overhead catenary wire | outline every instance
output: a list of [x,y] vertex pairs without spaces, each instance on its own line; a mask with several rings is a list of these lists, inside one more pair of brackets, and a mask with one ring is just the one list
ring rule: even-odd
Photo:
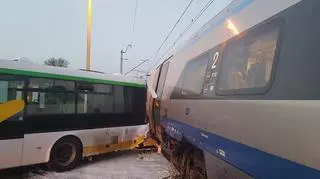
[[[171,49],[175,46],[175,45],[185,34],[203,14],[211,5],[215,0],[209,0],[205,5],[193,19],[192,17],[191,23],[184,29],[173,43],[164,53],[164,55]],[[161,58],[158,58],[158,59],[152,68],[153,68],[157,65],[160,60],[162,60],[162,56]]]
[[139,4],[138,0],[136,0],[134,12],[133,22],[132,31],[132,37],[131,44],[133,44],[134,40],[135,31],[136,21],[137,12],[138,6],[138,2]]
[[132,35],[131,42],[127,45],[126,50],[121,50],[120,53],[120,71],[121,75],[123,71],[123,54],[127,52],[129,46],[131,49],[134,42],[134,38],[135,32],[136,19],[138,6],[138,0],[136,0],[134,11],[134,14],[132,28]]
[[174,30],[180,22],[183,17],[186,13],[189,8],[194,0],[190,0],[188,4],[178,19],[167,35],[164,40],[163,40],[161,44],[157,50],[152,61],[154,61],[156,57],[165,43],[168,39]]
[[142,61],[137,65],[131,69],[127,72],[124,74],[126,75],[133,71],[144,63],[148,61],[148,59],[144,60],[140,60]]

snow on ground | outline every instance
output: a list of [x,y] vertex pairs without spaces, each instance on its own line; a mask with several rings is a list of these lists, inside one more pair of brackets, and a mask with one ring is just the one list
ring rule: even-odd
[[61,173],[52,172],[43,170],[41,166],[39,167],[31,167],[22,172],[19,178],[36,179],[154,179],[171,178],[170,176],[176,175],[176,171],[172,166],[162,155],[157,153],[139,154],[134,151],[130,151],[126,152],[118,152],[110,154],[104,156],[96,157],[90,162],[86,161],[81,164],[76,168],[70,171],[65,172]]

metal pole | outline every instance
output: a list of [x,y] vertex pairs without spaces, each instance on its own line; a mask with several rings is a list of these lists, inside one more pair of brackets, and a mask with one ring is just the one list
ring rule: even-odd
[[131,49],[132,45],[130,44],[128,45],[127,46],[125,50],[121,50],[120,53],[121,53],[120,60],[120,74],[123,74],[123,60],[124,62],[123,54],[125,54],[130,46]]
[[88,9],[87,30],[87,43],[86,60],[86,70],[90,70],[91,63],[90,59],[91,55],[91,25],[92,9],[92,0],[88,0]]
[[120,57],[120,74],[123,74],[123,53],[124,53],[122,49],[120,52],[121,56]]

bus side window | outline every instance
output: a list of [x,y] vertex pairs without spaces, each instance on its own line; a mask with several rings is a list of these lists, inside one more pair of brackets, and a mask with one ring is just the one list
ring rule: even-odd
[[112,85],[100,84],[96,84],[84,82],[77,82],[78,97],[77,108],[77,113],[113,113],[114,111],[114,100],[112,88]]
[[125,111],[125,92],[124,88],[127,88],[123,86],[114,86],[114,96],[115,102],[114,100],[115,106],[115,113],[124,113]]
[[18,79],[20,78],[18,77],[7,75],[0,75],[0,103],[5,103],[9,101],[19,99],[23,99],[23,90],[25,83],[26,82],[22,79]]
[[113,113],[113,96],[109,94],[104,94],[86,93],[78,93],[77,113],[97,113],[97,111],[100,111],[102,113]]
[[64,91],[73,91],[75,86],[74,82],[73,81],[59,80],[54,80],[54,84],[53,89],[59,91],[57,90]]
[[93,92],[93,87],[94,89],[93,84],[81,82],[77,82],[76,85],[76,89],[79,91],[89,92]]
[[39,78],[29,78],[28,83],[28,89],[48,89],[52,88],[54,84],[54,80],[53,79]]
[[73,81],[56,80],[45,78],[29,78],[29,82],[27,91],[27,115],[35,115],[42,114],[40,115],[53,114],[71,114],[75,113],[75,102],[74,85]]
[[[25,84],[25,80],[17,76],[5,75],[0,75],[0,104],[4,104],[10,101],[14,100],[18,100],[23,99],[23,89]],[[23,118],[23,111],[21,111],[16,114],[8,119],[6,120],[11,121],[22,120]]]

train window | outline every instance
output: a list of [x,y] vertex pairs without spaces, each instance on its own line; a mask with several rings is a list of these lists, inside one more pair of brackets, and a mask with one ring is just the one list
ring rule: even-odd
[[169,62],[165,62],[167,63],[163,64],[160,70],[160,76],[158,82],[156,91],[157,95],[161,98],[163,91],[165,83],[168,70],[169,66]]
[[201,95],[204,81],[204,79],[208,63],[209,58],[208,54],[199,57],[187,63],[184,73],[184,76],[181,87],[181,95],[184,96]]
[[225,46],[225,43],[221,44],[212,49],[210,54],[211,54],[209,58],[210,59],[208,65],[205,77],[203,89],[203,94],[202,94],[205,98],[209,97],[213,97],[217,98],[216,91],[217,85],[216,87],[217,77],[219,72],[219,68],[221,60],[221,55]]
[[232,41],[228,44],[222,57],[222,62],[218,82],[218,91],[222,92],[230,90],[236,93],[242,90],[247,90],[242,92],[248,93],[247,89],[260,88],[264,88],[268,83],[270,79],[273,63],[275,58],[276,46],[279,33],[279,28],[275,28],[274,26],[271,28],[268,27],[259,29],[258,30],[246,33],[242,38]]

